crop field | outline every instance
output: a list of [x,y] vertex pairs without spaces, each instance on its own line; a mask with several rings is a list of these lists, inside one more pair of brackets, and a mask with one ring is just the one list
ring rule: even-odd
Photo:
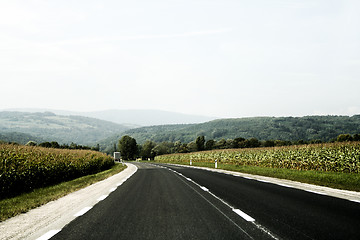
[[159,162],[178,163],[187,163],[191,160],[194,164],[199,163],[214,163],[216,159],[220,163],[241,166],[255,166],[271,168],[280,168],[298,170],[309,170],[329,172],[356,173],[360,173],[360,142],[350,142],[348,143],[336,143],[318,144],[280,147],[266,148],[240,149],[218,150],[198,152],[193,153],[177,154],[157,156],[155,160]]
[[51,149],[47,148],[26,146],[6,144],[0,144],[0,199],[11,197],[36,188],[47,186],[74,179],[83,176],[96,173],[108,169],[115,164],[113,159],[105,154],[93,151],[83,150]]

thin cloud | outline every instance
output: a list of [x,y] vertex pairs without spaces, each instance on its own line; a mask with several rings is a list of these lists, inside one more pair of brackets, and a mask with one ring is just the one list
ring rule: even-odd
[[142,35],[124,36],[110,37],[92,38],[88,38],[76,39],[61,41],[54,43],[54,45],[69,45],[84,44],[88,44],[106,42],[124,41],[133,40],[159,39],[174,38],[182,38],[200,36],[215,35],[227,33],[232,31],[232,29],[228,28],[224,29],[221,29],[201,31],[187,32],[183,33],[169,34],[158,34]]

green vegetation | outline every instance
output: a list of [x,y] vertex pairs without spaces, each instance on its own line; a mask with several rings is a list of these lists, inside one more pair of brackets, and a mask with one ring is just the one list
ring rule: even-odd
[[122,156],[121,156],[123,160],[131,160],[135,159],[137,154],[138,154],[138,147],[135,139],[126,135],[119,140],[119,151],[120,151]]
[[50,112],[38,113],[10,112],[3,111],[5,112],[0,112],[0,140],[7,142],[16,142],[21,144],[25,144],[31,140],[39,143],[47,141],[55,141],[61,144],[69,144],[72,142],[85,145],[91,145],[116,133],[120,133],[130,128],[128,127],[114,123],[93,118],[78,116],[68,116],[56,115]]
[[[341,134],[355,134],[360,133],[360,115],[355,115],[351,117],[345,116],[317,116],[295,117],[260,117],[229,119],[221,119],[199,124],[190,124],[170,125],[154,126],[138,128],[125,131],[122,135],[128,135],[136,139],[138,143],[142,144],[148,140],[159,143],[162,142],[174,142],[179,141],[183,143],[189,143],[199,136],[203,136],[207,139],[212,139],[217,141],[230,139],[243,138],[248,139],[255,138],[261,141],[272,140],[290,141],[292,142],[301,140],[304,141],[313,141],[318,140],[322,142],[327,142],[332,140]],[[108,141],[116,142],[120,138],[115,139],[108,139]]]
[[267,148],[241,149],[218,150],[179,154],[164,155],[155,157],[155,161],[161,162],[187,164],[192,161],[193,165],[200,166],[213,166],[216,159],[219,163],[218,167],[231,170],[241,171],[249,173],[276,177],[329,186],[346,189],[360,191],[360,142],[346,142],[344,143],[337,143],[317,144],[298,146],[271,147]]
[[0,144],[0,194],[1,198],[11,197],[41,187],[48,186],[73,179],[83,176],[96,173],[111,168],[114,164],[113,159],[105,154],[93,151],[83,150],[52,149],[33,146],[25,146],[9,144]]
[[58,199],[72,192],[73,192],[97,182],[105,179],[113,175],[118,173],[126,168],[126,166],[121,164],[115,164],[111,169],[94,174],[85,176],[70,181],[47,187],[41,188],[36,189],[28,193],[25,193],[15,197],[6,199],[0,200],[0,222],[5,220],[9,218],[28,211],[31,209],[38,207],[47,203],[48,202]]

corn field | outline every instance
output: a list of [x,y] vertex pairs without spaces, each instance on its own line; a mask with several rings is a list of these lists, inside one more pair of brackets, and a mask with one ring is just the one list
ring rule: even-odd
[[96,173],[109,168],[114,164],[112,158],[102,153],[85,150],[75,150],[53,149],[38,147],[25,146],[5,144],[0,144],[0,199],[17,195],[35,188],[47,186],[73,179],[83,176]]
[[155,161],[173,163],[189,163],[190,159],[193,163],[200,162],[212,163],[217,159],[219,163],[228,164],[232,164],[242,166],[257,166],[273,168],[282,168],[298,170],[310,170],[334,172],[355,173],[360,173],[360,142],[349,142],[347,143],[336,143],[318,144],[295,146],[268,148],[238,149],[218,150],[180,154],[164,155],[155,157]]

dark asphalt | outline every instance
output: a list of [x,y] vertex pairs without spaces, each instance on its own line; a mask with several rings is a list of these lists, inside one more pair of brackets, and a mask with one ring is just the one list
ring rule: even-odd
[[[82,216],[77,218],[65,227],[51,239],[198,239],[271,239],[275,237],[279,239],[360,239],[360,204],[331,197],[314,194],[308,192],[223,174],[182,167],[168,167],[184,175],[184,177],[167,169],[142,163],[137,163],[138,171],[104,200],[95,205],[92,209]],[[185,177],[190,178],[232,206],[241,210],[254,218],[255,222],[248,222],[238,215],[228,206],[192,182],[188,181]]]

